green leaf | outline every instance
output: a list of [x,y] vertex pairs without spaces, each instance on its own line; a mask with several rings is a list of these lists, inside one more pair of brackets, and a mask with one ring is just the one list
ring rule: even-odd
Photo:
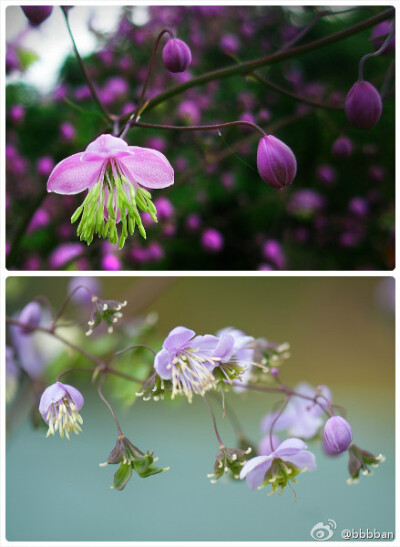
[[116,489],[120,491],[123,490],[127,483],[130,479],[132,474],[132,465],[128,464],[121,463],[120,467],[116,472],[114,476],[114,481],[111,487]]

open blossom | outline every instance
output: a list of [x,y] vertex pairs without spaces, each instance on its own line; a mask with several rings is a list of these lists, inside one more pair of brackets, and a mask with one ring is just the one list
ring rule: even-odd
[[75,387],[57,381],[56,383],[46,388],[41,397],[39,406],[39,410],[44,420],[49,426],[47,437],[51,434],[54,435],[57,430],[63,439],[64,435],[69,439],[69,435],[73,430],[77,435],[81,431],[80,424],[84,423],[79,413],[84,403],[84,399],[81,393]]
[[289,438],[284,441],[273,451],[269,454],[255,457],[247,461],[240,472],[240,479],[246,478],[248,484],[251,489],[259,488],[260,489],[271,483],[273,493],[279,488],[284,488],[291,479],[295,483],[294,477],[302,471],[306,470],[313,471],[316,467],[315,456],[310,452],[306,450],[307,446],[301,439],[293,438]]
[[[108,238],[113,245],[118,244],[122,248],[128,235],[133,234],[136,224],[143,237],[146,237],[139,210],[149,213],[156,223],[156,208],[151,199],[151,194],[144,188],[159,189],[172,185],[174,181],[174,170],[163,154],[155,150],[128,145],[124,140],[105,133],[89,144],[85,151],[73,155],[59,162],[50,175],[47,185],[47,191],[67,195],[76,194],[88,189],[85,200],[72,216],[71,222],[75,222],[81,217],[77,232],[81,239],[90,244],[95,234],[103,238]],[[120,235],[117,229],[119,222],[121,224]]]
[[220,358],[216,355],[216,351],[219,339],[213,335],[196,336],[194,331],[184,327],[180,326],[173,329],[164,341],[162,350],[157,353],[154,364],[155,370],[162,380],[170,380],[172,384],[172,399],[177,395],[185,395],[190,403],[194,394],[204,395],[207,390],[211,389],[216,382],[212,372],[219,362]]
[[[292,396],[286,407],[282,413],[278,411],[267,414],[263,419],[261,423],[261,430],[267,434],[274,422],[274,431],[280,431],[286,429],[290,435],[296,436],[308,439],[314,436],[323,423],[322,415],[327,407],[326,400],[331,401],[331,396],[330,391],[326,386],[322,386],[319,390],[316,390],[306,383],[300,383],[295,389],[296,392],[307,397],[306,399],[300,397]],[[318,394],[322,395],[316,399],[319,404],[314,403],[310,398],[315,398]]]
[[234,391],[243,391],[252,366],[254,362],[254,355],[255,339],[247,335],[241,330],[231,327],[227,327],[217,332],[220,341],[216,351],[221,360],[219,366],[228,381],[236,378],[243,383],[243,387],[234,386]]

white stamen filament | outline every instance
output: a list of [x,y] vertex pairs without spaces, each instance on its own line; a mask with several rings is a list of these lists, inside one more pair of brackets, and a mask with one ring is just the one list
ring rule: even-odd
[[200,356],[195,350],[187,349],[176,355],[172,362],[167,366],[167,370],[172,368],[172,400],[177,395],[185,395],[191,404],[194,392],[203,396],[215,383],[215,379],[212,373],[203,364],[207,362],[212,363],[218,360],[217,358]]
[[78,411],[75,404],[64,396],[62,399],[50,405],[48,411],[46,418],[49,428],[46,437],[50,435],[54,435],[57,430],[63,439],[64,435],[69,439],[69,435],[72,431],[77,434],[82,430],[79,424],[83,424],[83,420]]

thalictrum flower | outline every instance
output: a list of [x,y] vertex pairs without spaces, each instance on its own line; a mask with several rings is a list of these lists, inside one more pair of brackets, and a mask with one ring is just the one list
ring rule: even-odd
[[307,446],[301,439],[293,438],[289,438],[282,442],[274,451],[267,455],[258,456],[249,460],[243,467],[240,473],[240,479],[246,478],[249,487],[253,490],[256,488],[260,489],[271,483],[272,489],[271,494],[275,492],[280,487],[282,491],[290,480],[296,483],[295,476],[302,471],[308,470],[313,471],[316,467],[315,456],[310,452],[306,450]]
[[[72,216],[71,222],[75,222],[81,216],[77,232],[81,239],[90,244],[95,234],[103,238],[108,238],[113,245],[118,244],[122,249],[128,234],[133,235],[136,223],[142,236],[146,237],[139,210],[149,213],[156,223],[156,209],[146,188],[159,189],[172,185],[174,181],[174,172],[169,162],[163,154],[155,150],[128,145],[124,140],[105,133],[89,144],[85,151],[73,155],[63,160],[52,170],[47,185],[47,191],[63,194],[76,194],[88,189],[85,200]],[[119,222],[122,226],[119,235],[116,227]]]
[[[220,357],[219,367],[228,382],[232,380],[237,379],[241,381],[245,384],[247,380],[252,365],[254,360],[254,350],[255,338],[248,336],[242,331],[232,327],[228,327],[216,332],[220,340],[215,353]],[[234,389],[241,392],[244,388],[235,386]]]
[[282,413],[278,411],[267,414],[263,419],[261,423],[261,430],[267,434],[274,422],[274,431],[280,431],[286,429],[290,435],[296,436],[308,439],[314,436],[323,423],[322,415],[327,407],[326,398],[329,402],[331,398],[329,389],[324,385],[318,390],[314,390],[311,386],[306,383],[302,383],[295,387],[296,392],[307,397],[314,398],[319,394],[323,395],[317,398],[318,404],[309,399],[305,399],[293,395]]
[[56,383],[46,388],[41,397],[39,406],[39,410],[44,420],[49,427],[46,437],[51,434],[54,435],[57,430],[63,439],[64,435],[69,439],[69,435],[73,430],[77,435],[81,431],[80,424],[84,423],[79,413],[84,403],[84,399],[81,393],[75,387],[57,381]]
[[194,393],[203,395],[217,383],[212,372],[217,365],[220,359],[215,353],[219,339],[213,335],[196,336],[194,331],[184,327],[180,326],[173,329],[164,341],[162,350],[156,354],[154,365],[156,371],[162,380],[170,380],[172,384],[172,399],[177,395],[185,395],[190,403]]

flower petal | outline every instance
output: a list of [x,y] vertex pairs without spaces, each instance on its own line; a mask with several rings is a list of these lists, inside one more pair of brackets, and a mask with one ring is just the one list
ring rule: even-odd
[[261,486],[264,480],[264,477],[272,462],[273,458],[269,456],[258,456],[247,461],[243,467],[240,473],[240,479],[246,478],[249,487],[253,490],[259,486]]
[[234,338],[229,334],[222,334],[219,339],[218,343],[214,351],[213,357],[217,357],[221,359],[221,362],[228,362],[231,358],[233,353],[235,342]]
[[109,134],[101,135],[88,145],[82,156],[83,161],[102,161],[108,158],[120,158],[131,154],[127,143],[122,139]]
[[170,352],[164,349],[159,352],[156,355],[154,363],[154,367],[158,375],[163,379],[168,380],[172,378],[172,367],[167,368],[171,363],[172,358]]
[[164,349],[178,350],[184,348],[191,339],[195,336],[195,332],[192,330],[182,326],[178,326],[171,331],[168,335],[163,344]]
[[203,336],[199,335],[194,338],[191,343],[192,348],[199,351],[203,356],[213,356],[216,348],[218,344],[219,340],[216,336],[212,335],[205,335]]
[[55,403],[64,397],[66,392],[62,383],[56,381],[56,383],[46,388],[41,397],[39,405],[39,410],[46,422],[46,415],[51,404]]
[[290,459],[286,460],[282,458],[284,461],[288,461],[303,470],[306,469],[309,471],[314,471],[316,468],[316,463],[315,454],[305,450],[291,456]]
[[55,166],[49,177],[47,184],[47,191],[62,194],[70,195],[79,193],[93,185],[99,180],[104,159],[100,159],[96,161],[82,161],[82,151],[63,160]]
[[302,450],[306,449],[307,445],[301,439],[295,438],[289,438],[282,442],[278,447],[273,453],[275,457],[280,458],[284,460],[286,458],[299,453]]
[[75,387],[57,382],[58,384],[62,385],[67,393],[70,397],[77,408],[78,412],[81,409],[84,403],[84,398],[82,394]]
[[174,170],[165,156],[161,153],[155,150],[141,147],[130,146],[129,149],[132,153],[128,156],[123,157],[118,159],[118,163],[124,167],[124,174],[131,182],[135,182],[144,187],[157,189],[169,186],[174,183]]

